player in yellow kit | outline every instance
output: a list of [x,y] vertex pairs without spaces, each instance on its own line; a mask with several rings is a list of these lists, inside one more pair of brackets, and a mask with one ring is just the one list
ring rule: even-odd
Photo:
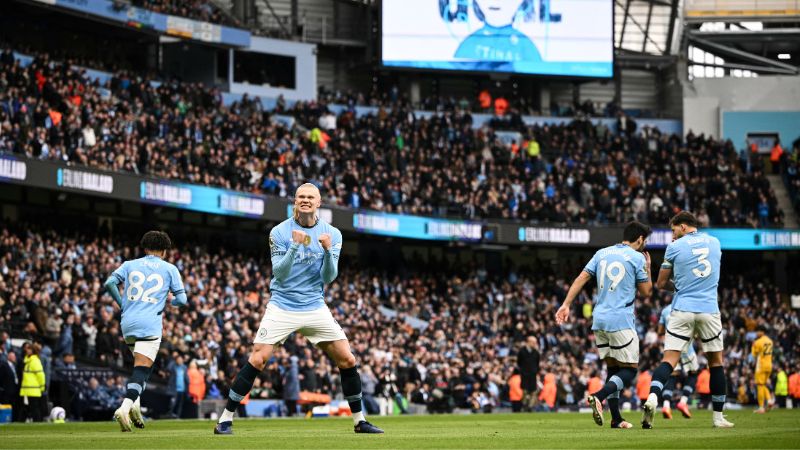
[[751,353],[756,362],[755,377],[755,381],[757,389],[757,396],[759,407],[755,412],[762,414],[766,412],[765,408],[772,398],[767,385],[769,381],[772,369],[772,360],[773,342],[766,334],[766,326],[760,325],[757,329],[757,338],[753,343]]

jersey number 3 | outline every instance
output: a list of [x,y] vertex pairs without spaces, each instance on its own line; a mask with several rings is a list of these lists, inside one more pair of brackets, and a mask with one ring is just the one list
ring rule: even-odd
[[[154,273],[146,277],[141,271],[133,271],[129,274],[128,281],[127,294],[126,296],[129,301],[141,301],[156,304],[160,301],[152,295],[160,290],[164,286],[164,281],[161,275]],[[144,287],[145,282],[149,283],[154,281],[156,283],[146,289]]]
[[711,274],[712,268],[711,262],[707,258],[709,254],[709,248],[698,248],[692,250],[693,255],[699,255],[697,261],[702,267],[702,270],[698,268],[691,269],[693,273],[696,277],[703,278],[707,277]]

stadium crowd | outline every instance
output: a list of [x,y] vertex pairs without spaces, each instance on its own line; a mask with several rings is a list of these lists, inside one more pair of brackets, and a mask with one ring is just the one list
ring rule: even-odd
[[[76,164],[288,197],[300,183],[311,180],[322,187],[328,204],[422,215],[513,219],[567,224],[620,223],[628,216],[663,225],[677,209],[696,210],[705,226],[783,227],[783,214],[764,174],[728,143],[689,133],[685,139],[646,127],[636,131],[636,123],[621,114],[617,131],[591,121],[582,115],[566,125],[526,126],[515,108],[491,127],[472,129],[472,114],[457,107],[429,117],[419,116],[401,101],[372,114],[357,117],[352,106],[335,116],[324,102],[300,102],[290,107],[280,98],[275,111],[265,111],[259,99],[246,97],[225,107],[220,90],[193,83],[166,82],[155,83],[129,72],[117,72],[104,86],[87,78],[86,74],[40,54],[24,68],[7,49],[0,57],[0,151]],[[291,127],[274,117],[275,113],[292,115],[297,122]],[[504,141],[495,129],[515,132],[518,139]]]
[[[392,272],[348,262],[341,267],[339,277],[326,292],[326,300],[350,339],[363,370],[365,402],[370,413],[393,404],[404,411],[414,405],[432,412],[447,412],[459,407],[484,412],[504,405],[519,410],[523,403],[536,411],[578,406],[586,391],[600,386],[604,370],[593,347],[590,328],[591,298],[587,290],[576,302],[572,321],[561,330],[553,319],[571,280],[585,261],[574,259],[556,265],[536,259],[527,267],[508,266],[498,275],[475,263],[450,267],[446,261],[407,260]],[[5,224],[0,231],[0,330],[34,338],[41,347],[40,356],[47,359],[44,372],[48,380],[57,372],[53,367],[69,368],[72,354],[101,367],[131,368],[130,355],[120,335],[118,309],[100,284],[123,260],[139,257],[137,248],[108,237],[107,229],[72,231],[25,224]],[[172,412],[179,416],[202,399],[224,399],[238,368],[243,364],[269,297],[270,266],[265,254],[245,254],[188,243],[172,251],[168,258],[181,270],[191,303],[187,309],[167,308],[164,312],[164,337],[156,363],[154,384],[165,383],[173,399]],[[796,344],[800,338],[800,317],[783,302],[777,289],[742,274],[724,275],[720,296],[725,333],[729,399],[749,402],[755,394],[748,352],[758,325],[767,325],[775,344],[775,367],[790,373],[800,372],[800,358]],[[295,335],[275,354],[253,389],[250,398],[277,398],[295,406],[300,391],[340,395],[336,371],[322,353]],[[637,302],[638,330],[643,344],[641,369],[652,369],[660,354],[660,339],[656,331],[659,312],[667,297],[660,293]],[[22,356],[6,334],[0,334],[0,376],[10,360],[19,364],[17,372],[22,379]],[[639,401],[637,393],[629,390],[622,397],[635,407]],[[13,390],[3,385],[4,401],[19,401]],[[102,405],[83,403],[81,407],[90,409]],[[111,380],[107,390],[118,394]]]
[[164,14],[184,17],[195,20],[236,27],[242,26],[236,18],[230,14],[226,14],[216,5],[212,1],[200,0],[130,0],[131,5]]

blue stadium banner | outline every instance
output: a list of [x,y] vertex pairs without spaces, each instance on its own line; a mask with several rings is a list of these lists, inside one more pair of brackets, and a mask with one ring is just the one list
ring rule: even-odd
[[[81,166],[69,166],[61,162],[45,161],[4,153],[0,157],[0,183],[16,184],[84,195],[159,205],[206,213],[274,221],[281,221],[291,216],[293,206],[287,199],[206,186],[147,178],[131,173],[112,172]],[[320,217],[343,231],[351,231],[402,238],[426,240],[474,242],[521,246],[601,248],[621,241],[623,228],[619,226],[553,227],[515,222],[457,220],[355,210],[334,206],[320,207]],[[785,230],[773,229],[710,228],[701,230],[719,238],[723,250],[755,251],[800,250],[800,229]],[[671,229],[655,229],[648,241],[648,247],[655,250],[665,248],[672,240]]]
[[466,241],[480,241],[484,238],[483,231],[483,224],[479,222],[441,219],[395,214],[360,211],[353,214],[353,228],[357,231],[373,234],[412,239],[435,240]]
[[518,238],[519,242],[528,243],[555,244],[589,245],[592,239],[592,234],[589,229],[567,228],[555,228],[538,226],[536,227],[519,227],[518,232]]
[[232,191],[224,189],[190,184],[158,181],[141,181],[139,197],[142,202],[162,205],[214,214],[243,216],[255,218],[261,218],[265,213],[266,197]]
[[239,47],[246,47],[250,45],[251,35],[248,31],[190,19],[183,17],[167,15],[109,0],[32,0],[39,3],[89,15],[116,22],[121,25],[140,30],[151,30],[178,37],[216,44],[221,44]]
[[[800,230],[751,229],[729,228],[709,228],[700,230],[719,239],[722,250],[795,250],[800,249]],[[672,232],[668,229],[656,229],[648,240],[648,248],[665,248],[672,240]]]
[[26,180],[28,172],[26,162],[18,160],[14,158],[0,156],[0,180],[4,180],[22,182]]

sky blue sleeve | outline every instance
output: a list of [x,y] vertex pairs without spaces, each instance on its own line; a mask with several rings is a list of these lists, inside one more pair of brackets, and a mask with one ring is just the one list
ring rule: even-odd
[[337,230],[333,230],[331,242],[331,248],[327,251],[325,251],[321,273],[324,283],[328,284],[335,280],[338,274],[338,262],[342,246],[342,234]]
[[640,252],[637,259],[636,280],[637,283],[643,283],[651,280],[646,270],[646,260],[644,256]]
[[595,253],[595,254],[591,259],[586,265],[583,270],[593,276],[596,276],[597,264],[597,253]]
[[128,272],[127,267],[127,260],[111,274],[107,279],[104,284],[107,292],[121,308],[123,304],[123,299],[117,285],[126,281],[127,279]]
[[295,255],[298,249],[300,244],[292,242],[284,237],[277,226],[271,230],[269,239],[270,245],[270,250],[273,276],[280,282],[287,278],[290,274]]
[[665,254],[664,260],[661,266],[662,269],[672,269],[674,262],[676,256],[678,255],[679,245],[678,241],[672,241],[667,247]]
[[126,261],[114,271],[112,272],[111,277],[113,277],[117,280],[118,284],[121,283],[125,283],[128,277],[128,262]]
[[170,266],[170,291],[173,293],[174,297],[171,302],[172,306],[183,306],[187,304],[188,300],[180,272],[178,270],[175,266]]

